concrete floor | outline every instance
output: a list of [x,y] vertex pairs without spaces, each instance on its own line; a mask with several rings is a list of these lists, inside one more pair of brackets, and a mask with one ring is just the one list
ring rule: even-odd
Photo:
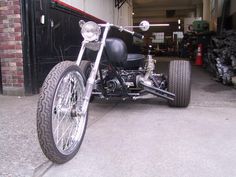
[[[29,176],[58,177],[158,177],[229,177],[236,176],[236,90],[232,88],[224,86],[212,80],[208,73],[198,67],[193,67],[192,98],[190,106],[185,109],[169,108],[164,100],[150,96],[136,101],[122,101],[116,100],[106,101],[96,100],[91,104],[90,109],[89,125],[87,131],[84,141],[79,152],[74,159],[63,165],[59,165],[53,164],[46,159],[42,153],[39,146],[36,133],[36,128],[35,113],[38,96],[26,97],[19,98],[15,97],[0,96],[0,177],[25,177]],[[167,62],[160,63],[160,70],[166,69]]]

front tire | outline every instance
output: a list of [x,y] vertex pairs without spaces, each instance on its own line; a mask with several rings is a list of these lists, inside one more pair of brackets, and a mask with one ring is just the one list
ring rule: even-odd
[[79,68],[74,62],[66,61],[58,64],[54,67],[48,75],[43,84],[38,103],[37,114],[37,129],[39,142],[43,152],[49,160],[55,163],[60,164],[64,163],[68,161],[74,157],[78,151],[83,140],[86,128],[87,122],[87,115],[81,116],[77,114],[81,106],[85,89],[84,82],[84,77]]
[[188,106],[190,102],[191,92],[191,66],[189,61],[179,60],[175,60],[170,62],[169,69],[168,89],[168,91],[174,93],[175,95],[175,100],[173,101],[169,101],[169,105],[173,107],[186,107]]

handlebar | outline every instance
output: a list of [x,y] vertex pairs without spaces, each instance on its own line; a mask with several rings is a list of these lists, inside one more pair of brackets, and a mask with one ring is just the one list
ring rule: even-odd
[[129,30],[124,28],[121,26],[114,25],[112,24],[101,24],[100,26],[106,27],[108,25],[111,27],[112,27],[119,30],[119,31],[123,32],[123,31],[128,33],[140,39],[143,39],[144,37],[142,34],[132,31]]
[[136,32],[134,32],[133,36],[134,36],[140,39],[143,39],[145,37],[141,34]]

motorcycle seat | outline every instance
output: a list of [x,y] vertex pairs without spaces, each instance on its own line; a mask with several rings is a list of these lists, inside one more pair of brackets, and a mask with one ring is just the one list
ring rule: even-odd
[[128,59],[126,60],[131,62],[137,60],[144,60],[145,56],[141,54],[130,54],[132,53],[128,54],[127,58]]
[[141,54],[133,54],[131,53],[127,55],[127,60],[125,66],[126,69],[134,70],[140,68],[138,67],[142,67],[144,63],[144,60],[145,56]]

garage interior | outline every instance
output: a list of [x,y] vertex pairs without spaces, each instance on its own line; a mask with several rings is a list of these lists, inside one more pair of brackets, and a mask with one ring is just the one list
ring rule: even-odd
[[[83,176],[98,177],[172,177],[176,176],[185,177],[213,177],[236,176],[236,124],[235,113],[236,101],[235,78],[236,63],[235,59],[236,19],[236,1],[232,0],[116,0],[96,0],[98,2],[69,0],[63,0],[76,6],[73,10],[60,5],[60,0],[53,0],[53,6],[48,6],[52,0],[43,0],[27,1],[22,0],[21,8],[24,13],[22,17],[24,21],[23,32],[23,63],[19,64],[24,70],[24,76],[23,85],[17,85],[11,82],[15,82],[15,68],[19,66],[2,54],[8,49],[1,47],[0,52],[1,61],[0,68],[1,73],[0,78],[0,144],[0,177],[14,176],[35,177],[75,177]],[[131,39],[130,36],[118,36],[126,41],[129,51],[146,54],[149,47],[157,62],[158,72],[167,73],[169,61],[177,59],[189,60],[192,64],[192,80],[191,101],[188,108],[179,109],[168,107],[165,100],[148,95],[137,100],[124,100],[118,99],[104,100],[96,99],[90,105],[88,127],[84,141],[76,157],[66,164],[58,165],[51,163],[44,155],[38,142],[35,124],[35,117],[39,91],[44,79],[53,66],[66,58],[73,61],[80,47],[81,37],[77,32],[77,19],[93,20],[99,22],[109,21],[121,25],[137,25],[143,20],[147,20],[152,24],[166,24],[160,27],[151,27],[149,31],[145,32],[137,30],[146,36],[143,42]],[[0,20],[6,15],[0,7]],[[56,27],[54,31],[50,28],[52,19]],[[45,15],[45,24],[39,21]],[[0,34],[6,33],[0,26]],[[64,31],[63,39],[55,36],[60,36]],[[29,7],[33,7],[30,12],[26,12]],[[83,11],[83,16],[76,8]],[[5,44],[0,40],[0,47]]]
[[[236,62],[234,53],[235,31],[235,25],[234,1],[187,1],[189,0],[178,1],[178,5],[173,1],[144,1],[134,0],[134,12],[133,16],[134,24],[138,24],[141,20],[146,19],[152,23],[156,24],[166,24],[169,26],[163,27],[152,27],[145,35],[144,48],[152,44],[154,56],[172,56],[185,58],[189,58],[193,63],[201,65],[214,76],[217,81],[221,82],[225,85],[235,85],[235,74]],[[199,55],[198,50],[200,50],[200,55],[202,55],[202,60],[199,64],[196,60],[198,55]]]

